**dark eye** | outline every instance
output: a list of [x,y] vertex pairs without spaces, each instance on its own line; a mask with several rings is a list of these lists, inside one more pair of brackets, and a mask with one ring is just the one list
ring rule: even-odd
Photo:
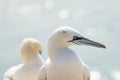
[[73,36],[73,40],[78,40],[83,39],[83,37]]
[[66,33],[66,31],[62,31],[62,33]]

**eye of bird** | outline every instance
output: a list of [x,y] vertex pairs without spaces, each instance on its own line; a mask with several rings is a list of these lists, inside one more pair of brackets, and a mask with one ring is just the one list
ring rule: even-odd
[[62,33],[66,33],[66,31],[62,31]]

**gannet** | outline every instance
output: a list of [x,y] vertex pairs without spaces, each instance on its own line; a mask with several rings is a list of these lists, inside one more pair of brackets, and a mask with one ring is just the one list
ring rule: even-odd
[[37,80],[38,78],[38,74],[39,70],[44,63],[44,62],[41,56],[40,55],[42,51],[42,48],[38,40],[31,38],[26,38],[21,42],[20,49],[21,56],[23,63],[24,64],[20,64],[9,69],[5,72],[4,76],[4,80]]
[[90,40],[86,38],[79,34],[81,33],[79,32],[75,29],[70,27],[62,26],[64,27],[61,27],[53,31],[50,36],[48,40],[48,58],[44,65],[41,67],[38,78],[40,80],[90,80],[90,72],[88,67],[87,66],[82,60],[79,55],[75,53],[72,49],[69,48],[69,46],[74,45],[87,45],[96,47],[101,48],[105,48],[105,46],[103,44]]

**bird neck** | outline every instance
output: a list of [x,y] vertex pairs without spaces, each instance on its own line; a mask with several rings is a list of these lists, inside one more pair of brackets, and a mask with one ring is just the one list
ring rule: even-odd
[[58,51],[64,49],[64,48],[68,48],[68,45],[62,40],[58,38],[52,37],[50,37],[48,41],[48,56],[51,60],[53,58]]
[[65,44],[65,46],[61,44],[63,43],[58,43],[54,42],[55,43],[49,43],[48,46],[48,55],[51,60],[55,57],[55,54],[64,49],[68,49],[68,48]]
[[34,53],[31,52],[27,53],[22,53],[24,54],[21,53],[22,60],[24,64],[32,64],[38,61],[39,61],[40,57],[38,53]]

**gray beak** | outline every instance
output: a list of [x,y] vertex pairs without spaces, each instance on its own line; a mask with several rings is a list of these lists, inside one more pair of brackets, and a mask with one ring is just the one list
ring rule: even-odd
[[39,51],[40,56],[42,53],[42,51]]
[[105,45],[102,44],[88,39],[87,38],[74,36],[73,38],[74,39],[67,42],[72,42],[78,45],[86,45],[100,48],[106,48]]

